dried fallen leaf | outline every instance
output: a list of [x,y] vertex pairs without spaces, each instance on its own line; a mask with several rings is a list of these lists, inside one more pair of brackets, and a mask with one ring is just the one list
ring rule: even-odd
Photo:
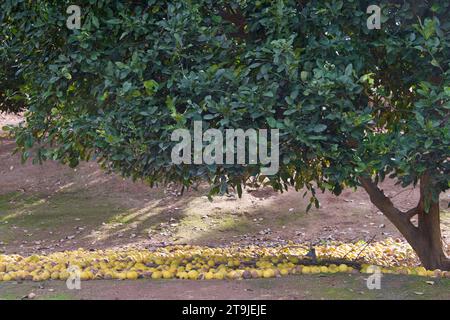
[[36,294],[32,292],[28,294],[29,295],[24,296],[21,298],[22,300],[25,299],[34,299],[36,296]]

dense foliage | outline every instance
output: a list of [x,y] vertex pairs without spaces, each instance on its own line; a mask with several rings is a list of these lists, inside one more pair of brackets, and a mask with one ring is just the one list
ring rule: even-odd
[[272,177],[273,183],[292,182],[300,186],[313,179],[326,184],[338,193],[343,183],[354,184],[357,174],[376,172],[381,176],[394,171],[407,185],[427,169],[437,170],[441,190],[448,187],[449,128],[446,115],[450,106],[449,61],[449,23],[438,16],[448,14],[448,1],[434,2],[433,7],[412,7],[409,3],[383,5],[382,30],[367,30],[365,10],[369,4],[359,1],[259,1],[252,3],[243,1],[228,5],[215,1],[144,1],[140,4],[131,5],[125,1],[86,1],[82,4],[83,26],[81,31],[70,31],[65,27],[67,2],[6,1],[2,6],[2,58],[2,64],[12,63],[27,81],[29,100],[28,126],[20,130],[17,141],[23,148],[39,141],[38,157],[56,159],[73,165],[94,155],[107,166],[128,175],[147,178],[151,181],[180,179],[187,185],[198,176],[228,174],[231,180],[240,180],[259,171],[254,167],[178,167],[170,164],[170,135],[173,129],[180,127],[192,128],[191,121],[203,119],[208,126],[218,128],[279,128],[282,133],[283,168],[277,177]]
[[[68,30],[66,9],[71,1],[43,1],[5,0],[0,6],[0,61],[2,66],[14,67],[14,75],[23,81],[14,94],[27,98],[26,124],[16,130],[17,143],[25,159],[31,156],[36,160],[54,159],[75,167],[81,160],[96,159],[107,169],[135,178],[142,178],[152,184],[163,181],[176,181],[188,186],[198,179],[206,178],[211,182],[213,192],[223,191],[230,185],[239,187],[259,175],[259,165],[174,165],[171,161],[171,132],[178,127],[192,130],[194,120],[204,120],[204,128],[280,128],[281,169],[277,175],[268,177],[268,183],[279,191],[291,185],[297,188],[317,186],[339,194],[344,186],[359,186],[361,176],[376,176],[376,182],[388,175],[396,176],[404,186],[416,183],[424,173],[433,178],[429,186],[433,196],[426,201],[437,201],[439,193],[449,188],[450,125],[448,121],[450,105],[450,1],[379,1],[382,11],[381,30],[368,30],[366,9],[373,1],[262,0],[130,1],[78,1],[82,12],[82,30]],[[10,80],[2,77],[0,85],[11,86]]]

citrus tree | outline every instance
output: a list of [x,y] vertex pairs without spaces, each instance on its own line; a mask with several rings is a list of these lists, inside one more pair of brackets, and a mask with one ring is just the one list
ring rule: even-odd
[[[24,84],[20,76],[16,75],[17,70],[11,63],[12,60],[8,59],[2,59],[0,67],[0,89],[1,87],[0,96],[0,112],[11,112],[16,113],[23,110],[26,104],[26,97],[21,89]],[[5,50],[5,47],[2,47],[1,50]]]
[[[2,86],[17,88],[8,97],[26,98],[26,121],[14,130],[18,147],[24,159],[31,158],[38,162],[50,159],[74,166],[83,160],[96,160],[107,170],[153,184],[173,181],[187,187],[197,180],[207,180],[211,186],[211,195],[235,187],[239,194],[248,182],[266,184],[281,192],[290,187],[310,190],[312,205],[320,205],[314,195],[319,190],[340,194],[344,187],[365,188],[372,201],[398,229],[415,250],[425,267],[450,270],[450,263],[444,252],[440,228],[439,195],[450,187],[449,177],[450,137],[449,124],[450,94],[450,7],[448,1],[381,1],[381,29],[369,29],[367,8],[373,1],[260,0],[132,1],[78,0],[81,11],[81,28],[73,30],[66,27],[68,1],[6,0],[0,6],[0,64],[14,69],[14,76],[23,82],[18,86],[2,76]],[[242,165],[175,165],[171,160],[171,132],[181,128],[192,130],[194,121],[203,121],[203,128],[280,129],[280,169],[276,175],[262,176],[260,164]],[[402,187],[420,185],[420,201],[407,213],[398,209],[377,185],[387,177],[394,178]],[[418,215],[418,226],[411,223],[411,217]]]

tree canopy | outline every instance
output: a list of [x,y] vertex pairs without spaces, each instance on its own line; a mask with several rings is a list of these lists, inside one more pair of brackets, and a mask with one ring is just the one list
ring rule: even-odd
[[[66,26],[68,1],[32,1],[6,0],[0,6],[0,61],[5,73],[12,68],[21,85],[13,85],[8,77],[2,77],[0,84],[4,88],[13,87],[9,94],[26,103],[26,122],[15,130],[18,147],[24,159],[31,157],[36,161],[51,159],[75,166],[81,161],[95,159],[107,169],[135,179],[142,179],[150,183],[176,181],[187,187],[200,178],[211,182],[213,194],[236,186],[239,193],[245,183],[259,181],[281,191],[291,186],[297,189],[305,187],[312,191],[311,201],[317,205],[314,189],[329,190],[338,195],[344,187],[365,187],[375,204],[379,190],[375,184],[390,175],[405,187],[427,177],[427,188],[419,206],[426,211],[439,200],[439,194],[450,187],[449,171],[450,139],[449,111],[450,107],[450,1],[378,1],[382,12],[381,29],[368,30],[366,9],[374,1],[311,0],[245,1],[200,0],[192,1],[84,1],[80,3],[82,26],[80,30],[69,30]],[[280,170],[276,175],[260,176],[260,165],[174,165],[171,160],[171,133],[178,128],[193,130],[193,121],[203,121],[203,127],[224,130],[228,128],[277,128],[280,132]]]

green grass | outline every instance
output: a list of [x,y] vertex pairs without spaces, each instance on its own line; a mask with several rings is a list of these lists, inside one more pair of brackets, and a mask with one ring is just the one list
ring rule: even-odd
[[[292,276],[284,278],[266,279],[256,279],[249,282],[254,290],[262,289],[269,291],[275,291],[281,287],[284,292],[298,295],[308,299],[325,299],[329,300],[390,299],[450,299],[450,279],[442,279],[426,278],[415,276],[389,275],[383,275],[381,281],[381,289],[369,290],[366,285],[366,275],[332,274],[334,275],[306,275]],[[428,284],[427,281],[434,281],[433,285]]]
[[[128,281],[102,280],[82,282],[81,290],[68,290],[64,281],[48,281],[44,283],[38,283],[27,281],[19,283],[0,283],[0,300],[10,300],[19,299],[31,292],[35,293],[37,300],[105,299],[138,299],[165,297],[171,296],[175,299],[186,299],[184,292],[191,291],[190,298],[196,298],[207,299],[211,297],[233,299],[290,299],[365,300],[386,299],[413,300],[450,299],[450,279],[439,279],[400,275],[383,275],[381,282],[381,290],[369,290],[366,286],[366,275],[332,274],[328,275],[296,275],[279,278],[234,281],[220,280],[204,281],[168,280],[144,280]],[[429,284],[425,281],[433,281],[435,284]]]
[[53,294],[46,296],[42,297],[41,300],[74,300],[75,298],[75,297],[66,293],[59,293],[57,294]]
[[[110,218],[124,212],[125,209],[110,199],[100,199],[81,191],[79,192],[64,192],[56,193],[50,197],[42,195],[35,195],[31,196],[18,193],[11,193],[0,195],[0,241],[8,242],[18,238],[18,233],[24,240],[45,240],[53,238],[49,232],[58,231],[74,232],[75,227],[79,226],[90,227],[94,228]],[[25,234],[31,234],[32,236],[25,236]]]

